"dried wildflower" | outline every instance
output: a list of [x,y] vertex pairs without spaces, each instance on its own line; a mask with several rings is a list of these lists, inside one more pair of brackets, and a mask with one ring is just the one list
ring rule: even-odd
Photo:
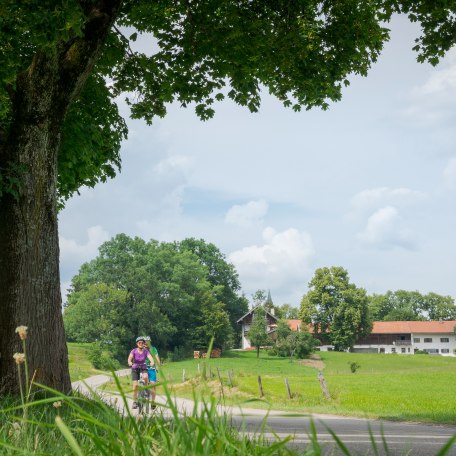
[[15,360],[16,364],[19,364],[17,365],[24,363],[26,358],[24,353],[15,353],[13,356],[13,357]]
[[27,332],[28,328],[29,327],[21,325],[23,326],[18,326],[15,331],[17,333],[18,333],[21,340],[25,340],[27,337]]
[[15,422],[13,422],[8,434],[10,438],[17,438],[20,436],[22,429],[21,425],[19,423]]
[[62,406],[62,402],[61,401],[57,401],[52,404],[54,408],[60,408]]

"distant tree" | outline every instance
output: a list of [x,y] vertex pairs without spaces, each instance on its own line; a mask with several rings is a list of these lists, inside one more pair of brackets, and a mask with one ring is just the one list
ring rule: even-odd
[[358,288],[353,284],[349,282],[348,272],[343,267],[326,267],[317,269],[314,276],[309,283],[309,292],[302,298],[300,313],[302,320],[313,325],[314,333],[320,333],[327,337],[338,352],[351,347],[357,338],[362,337],[370,333],[372,325],[368,313],[368,300],[364,288]]
[[253,306],[254,307],[261,305],[263,305],[266,300],[267,297],[266,290],[258,289],[252,294],[252,298]]
[[206,298],[202,304],[201,313],[201,322],[194,332],[193,338],[193,347],[196,349],[207,349],[210,341],[213,337],[213,347],[230,348],[233,342],[233,331],[230,324],[229,315],[225,309],[225,305],[221,302],[217,302],[215,297],[211,292],[207,292]]
[[383,295],[377,295],[369,296],[369,309],[371,316],[374,321],[396,321],[431,320],[452,320],[456,319],[456,306],[452,297],[439,295],[435,293],[430,293],[423,295],[417,291],[412,291],[399,290],[395,291],[389,291]]
[[269,344],[271,340],[267,333],[267,325],[266,314],[265,310],[261,307],[257,307],[253,315],[252,321],[247,337],[249,338],[251,345],[256,347],[257,355],[257,359],[259,356],[261,346]]
[[293,357],[302,358],[307,357],[314,349],[317,342],[315,338],[307,331],[292,331],[289,327],[286,320],[279,320],[277,327],[277,339],[273,351],[279,356],[286,357],[286,356],[290,357],[290,361]]
[[275,307],[276,315],[277,317],[281,319],[285,319],[289,320],[294,319],[299,319],[299,308],[291,306],[291,305],[285,303],[280,306]]
[[195,255],[198,260],[207,270],[207,274],[206,278],[212,286],[217,300],[222,303],[228,315],[231,328],[230,334],[236,338],[236,342],[240,341],[240,332],[237,320],[248,311],[248,302],[246,298],[239,294],[241,290],[238,274],[233,265],[227,261],[225,256],[214,243],[209,243],[202,239],[188,238],[176,243],[178,251],[189,251]]
[[[180,347],[191,348],[192,342],[206,346],[214,335],[216,346],[225,347],[232,343],[233,337],[230,312],[235,311],[237,315],[245,310],[245,300],[230,299],[230,310],[221,299],[225,296],[235,295],[235,290],[228,290],[230,282],[227,278],[230,274],[234,280],[238,274],[230,267],[226,268],[225,284],[216,284],[214,277],[209,281],[209,269],[194,252],[175,243],[160,243],[153,240],[146,242],[139,238],[132,239],[124,234],[120,234],[101,246],[97,258],[83,265],[73,280],[64,314],[64,322],[73,340],[84,341],[94,338],[104,324],[109,327],[122,347],[115,353],[121,361],[125,356],[125,352],[133,343],[138,334],[150,335],[161,350],[172,351]],[[106,292],[101,300],[95,293],[105,289],[125,296],[125,306],[119,306]],[[215,271],[223,271],[223,259],[219,257]],[[87,336],[87,331],[92,327],[97,329]],[[77,326],[85,326],[84,330],[76,331]],[[240,310],[236,308],[236,303],[240,306]],[[91,309],[90,302],[95,302]]]

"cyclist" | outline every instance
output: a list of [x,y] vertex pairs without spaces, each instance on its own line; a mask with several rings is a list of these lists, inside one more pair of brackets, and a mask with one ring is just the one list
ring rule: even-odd
[[[150,345],[150,337],[146,335],[145,345],[146,349],[150,352],[152,356],[155,361],[155,364],[151,364],[148,357],[145,362],[148,368],[148,378],[149,384],[155,385],[157,382],[157,371],[158,373],[157,365],[161,364],[160,358],[157,351],[156,347]],[[156,408],[155,400],[156,396],[156,390],[154,386],[151,389],[152,411]]]
[[145,336],[139,336],[136,340],[137,347],[132,350],[131,351],[128,358],[128,364],[132,369],[133,393],[133,409],[138,408],[137,400],[138,388],[138,382],[141,375],[145,384],[148,384],[148,371],[146,363],[147,359],[153,367],[155,363],[153,358],[149,352],[145,347]]

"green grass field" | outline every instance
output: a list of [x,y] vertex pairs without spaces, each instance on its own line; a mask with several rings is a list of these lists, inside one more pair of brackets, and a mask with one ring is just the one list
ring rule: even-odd
[[71,381],[75,381],[84,379],[91,376],[99,374],[104,372],[94,369],[88,359],[88,355],[90,347],[90,344],[68,343],[69,359],[69,366]]
[[[171,386],[174,394],[179,397],[193,398],[194,392],[205,397],[211,395],[229,404],[240,404],[246,407],[270,408],[301,413],[324,413],[384,419],[456,424],[456,358],[420,355],[413,356],[357,354],[330,352],[319,352],[324,367],[315,365],[315,361],[294,361],[290,363],[289,359],[272,357],[263,352],[257,360],[255,352],[229,351],[221,359],[199,360],[193,359],[165,364],[160,370],[159,380]],[[318,378],[318,368],[322,369],[331,396],[330,400],[324,397]],[[264,396],[260,401],[258,376],[261,376]],[[131,382],[128,376],[120,380],[127,391]],[[353,374],[350,369],[352,361],[362,366]],[[285,379],[289,382],[292,399],[288,398]],[[201,377],[205,365],[207,382]],[[113,384],[108,384],[106,389],[113,389]],[[185,382],[183,377],[185,369]]]

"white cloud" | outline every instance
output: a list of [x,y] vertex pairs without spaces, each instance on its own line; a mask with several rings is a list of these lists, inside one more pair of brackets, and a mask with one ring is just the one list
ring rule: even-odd
[[255,201],[251,201],[243,205],[235,205],[230,208],[227,212],[225,216],[225,222],[231,224],[243,227],[253,226],[254,225],[261,222],[263,218],[266,214],[268,210],[268,203],[264,200],[259,200]]
[[314,255],[314,249],[312,239],[309,233],[292,228],[277,233],[273,228],[267,227],[263,232],[264,245],[253,245],[245,247],[230,254],[229,259],[235,266],[239,273],[244,290],[251,293],[258,289],[270,289],[279,294],[286,290],[285,294],[292,294],[296,290],[303,290],[308,276],[310,263]]
[[193,160],[189,157],[184,155],[175,155],[166,158],[162,160],[154,167],[154,171],[160,175],[167,175],[171,172],[178,173],[186,173],[190,168]]
[[409,102],[408,106],[403,110],[404,117],[413,123],[416,127],[428,127],[433,126],[440,127],[442,123],[451,119],[454,117],[454,104],[456,101],[456,72],[455,53],[453,50],[451,55],[447,56],[441,64],[440,69],[433,71],[424,83],[414,86],[410,91],[407,98]]
[[84,244],[78,244],[74,239],[67,239],[61,236],[59,240],[60,250],[60,264],[61,276],[67,278],[61,284],[61,290],[63,299],[65,302],[66,292],[70,284],[70,274],[75,274],[81,265],[97,256],[99,246],[110,238],[110,234],[98,225],[87,228],[87,242]]
[[408,249],[412,248],[413,244],[410,232],[403,228],[399,212],[396,207],[387,206],[377,210],[369,217],[364,231],[359,234],[359,239],[367,244],[381,248],[402,247]]
[[445,189],[449,190],[451,191],[456,190],[456,157],[452,157],[448,162],[443,172],[444,185]]
[[408,188],[398,188],[381,187],[377,188],[364,190],[358,193],[352,198],[351,203],[352,207],[356,210],[371,210],[387,204],[388,205],[394,204],[395,206],[402,205],[407,205],[413,203],[422,201],[427,198],[427,195],[423,192],[412,190]]
[[86,244],[78,244],[75,240],[62,237],[60,237],[60,248],[61,258],[63,259],[72,257],[73,258],[79,257],[85,261],[95,256],[96,256],[98,248],[101,244],[109,239],[109,233],[104,230],[101,226],[94,226],[87,229],[87,233],[88,239]]

